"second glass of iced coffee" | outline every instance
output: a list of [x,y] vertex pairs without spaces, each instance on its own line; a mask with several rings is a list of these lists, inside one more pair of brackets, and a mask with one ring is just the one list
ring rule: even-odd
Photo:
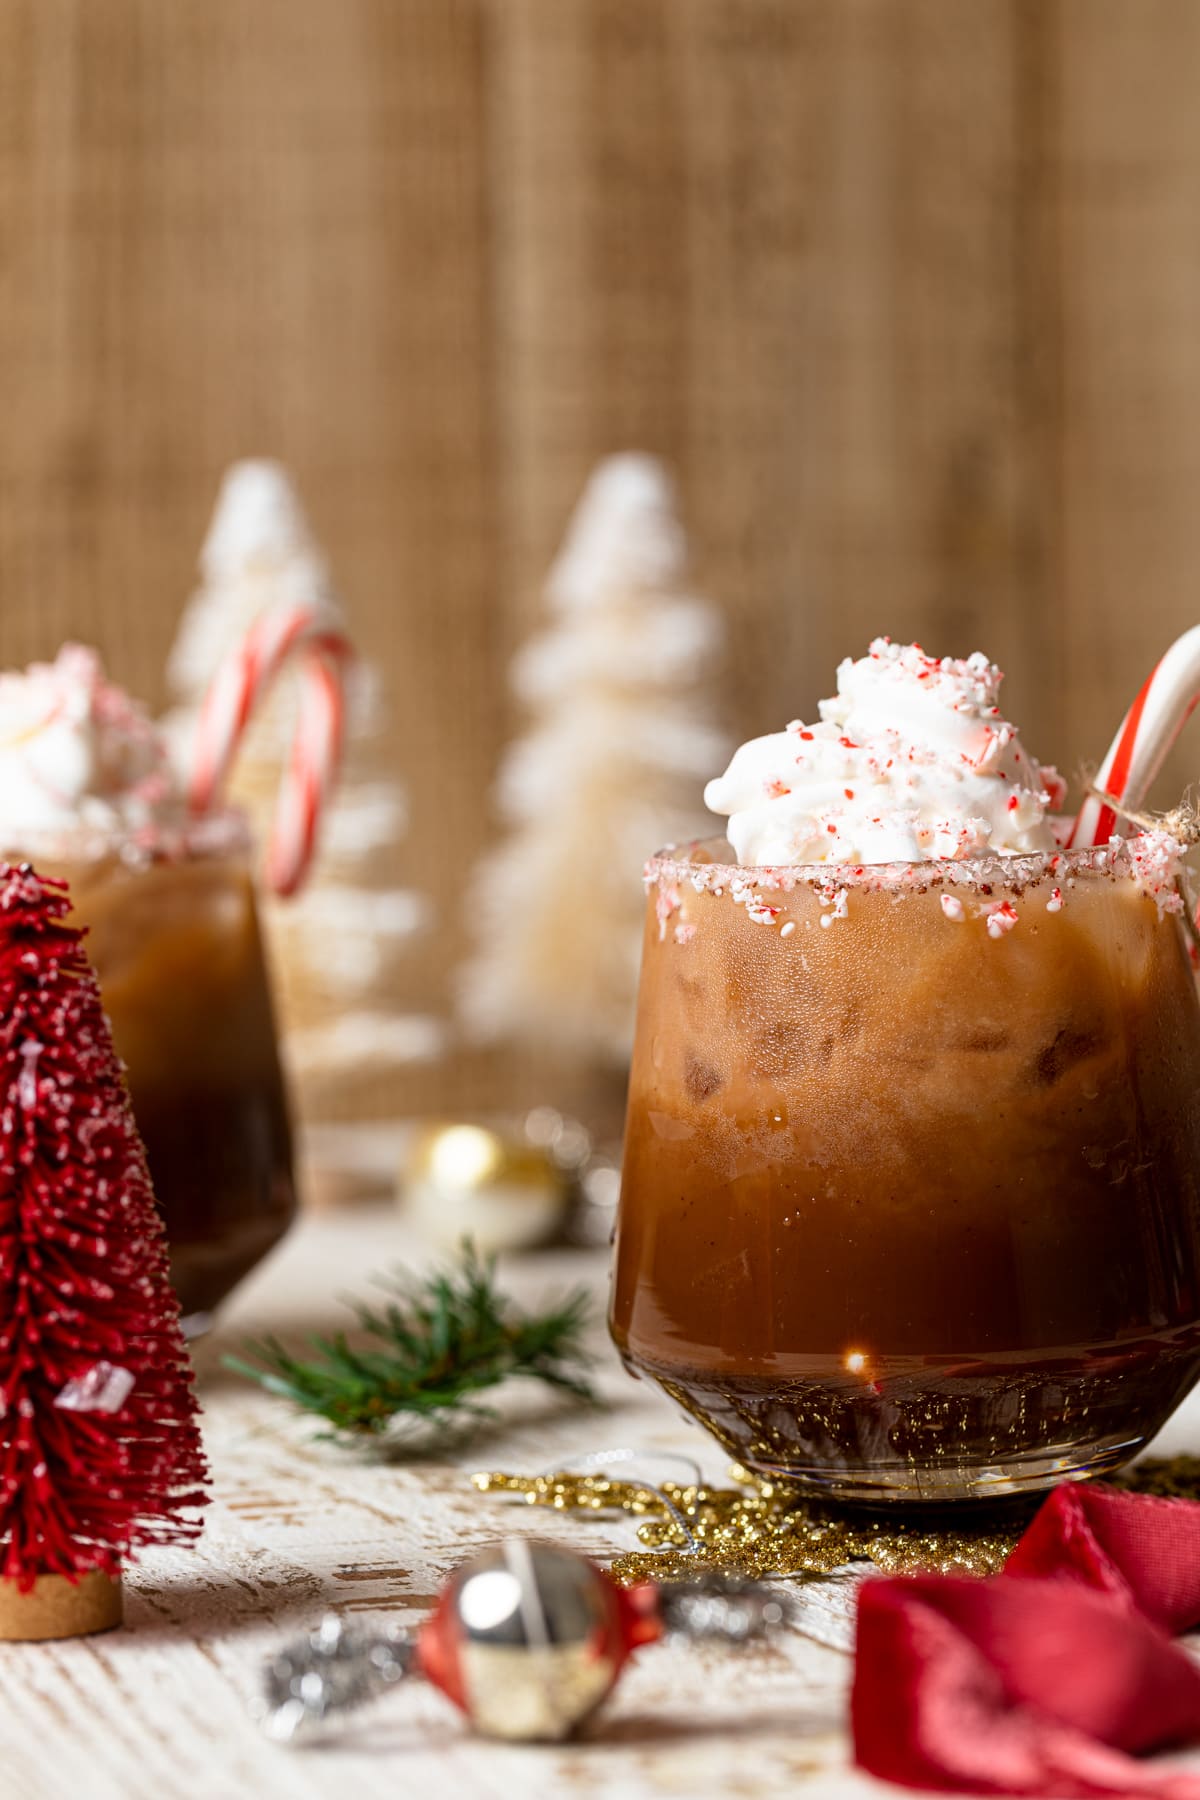
[[94,651],[67,645],[54,662],[0,676],[0,853],[7,862],[32,861],[42,874],[67,880],[122,1059],[169,1243],[172,1281],[193,1330],[282,1236],[296,1213],[288,1110],[258,921],[247,824],[232,810],[191,818],[170,773],[165,744],[142,710],[105,679]]
[[619,1220],[612,1331],[629,1366],[654,1379],[746,1465],[845,1499],[928,1502],[1013,1493],[1116,1466],[1147,1442],[1200,1373],[1200,1007],[1181,919],[1173,851],[1153,833],[1096,849],[1062,850],[1049,820],[1062,784],[1030,758],[997,708],[999,673],[980,656],[956,663],[878,640],[866,658],[844,664],[821,721],[747,744],[706,797],[729,821],[730,839],[663,854],[649,864],[647,924]]

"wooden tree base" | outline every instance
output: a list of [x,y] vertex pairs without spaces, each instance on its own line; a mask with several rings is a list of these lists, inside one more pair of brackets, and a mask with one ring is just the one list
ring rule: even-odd
[[23,1593],[12,1580],[0,1580],[0,1642],[41,1641],[87,1635],[112,1629],[122,1622],[123,1609],[121,1581],[95,1571],[82,1575],[74,1584],[58,1574],[38,1577],[31,1589]]

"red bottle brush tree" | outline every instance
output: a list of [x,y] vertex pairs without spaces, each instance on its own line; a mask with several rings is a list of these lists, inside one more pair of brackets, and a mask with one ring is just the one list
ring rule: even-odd
[[67,889],[30,871],[0,865],[0,1636],[49,1636],[96,1628],[118,1618],[120,1565],[138,1546],[194,1537],[206,1473],[177,1301],[169,1284],[166,1244],[119,1061],[80,931],[67,923]]

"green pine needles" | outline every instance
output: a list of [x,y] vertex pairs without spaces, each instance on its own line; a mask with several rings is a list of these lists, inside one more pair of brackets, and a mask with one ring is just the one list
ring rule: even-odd
[[493,1260],[481,1260],[470,1245],[465,1245],[459,1266],[418,1280],[390,1279],[377,1284],[392,1298],[378,1306],[358,1301],[349,1302],[366,1345],[352,1348],[345,1333],[310,1339],[308,1358],[293,1355],[274,1337],[247,1344],[253,1363],[229,1356],[226,1364],[290,1403],[327,1421],[336,1431],[360,1436],[387,1433],[398,1421],[409,1420],[437,1427],[486,1418],[493,1412],[478,1396],[512,1378],[527,1377],[591,1405],[598,1399],[585,1373],[591,1361],[582,1341],[590,1309],[589,1295],[578,1289],[541,1314],[524,1313],[496,1289]]

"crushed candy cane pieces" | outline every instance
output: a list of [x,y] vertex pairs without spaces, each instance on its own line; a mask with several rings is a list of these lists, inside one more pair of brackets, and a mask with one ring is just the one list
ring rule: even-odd
[[746,903],[747,915],[756,923],[772,925],[776,922],[782,909],[778,907],[756,899],[749,899]]
[[1011,903],[1004,901],[989,910],[986,916],[986,925],[989,936],[997,940],[1012,930],[1018,922],[1018,913]]

